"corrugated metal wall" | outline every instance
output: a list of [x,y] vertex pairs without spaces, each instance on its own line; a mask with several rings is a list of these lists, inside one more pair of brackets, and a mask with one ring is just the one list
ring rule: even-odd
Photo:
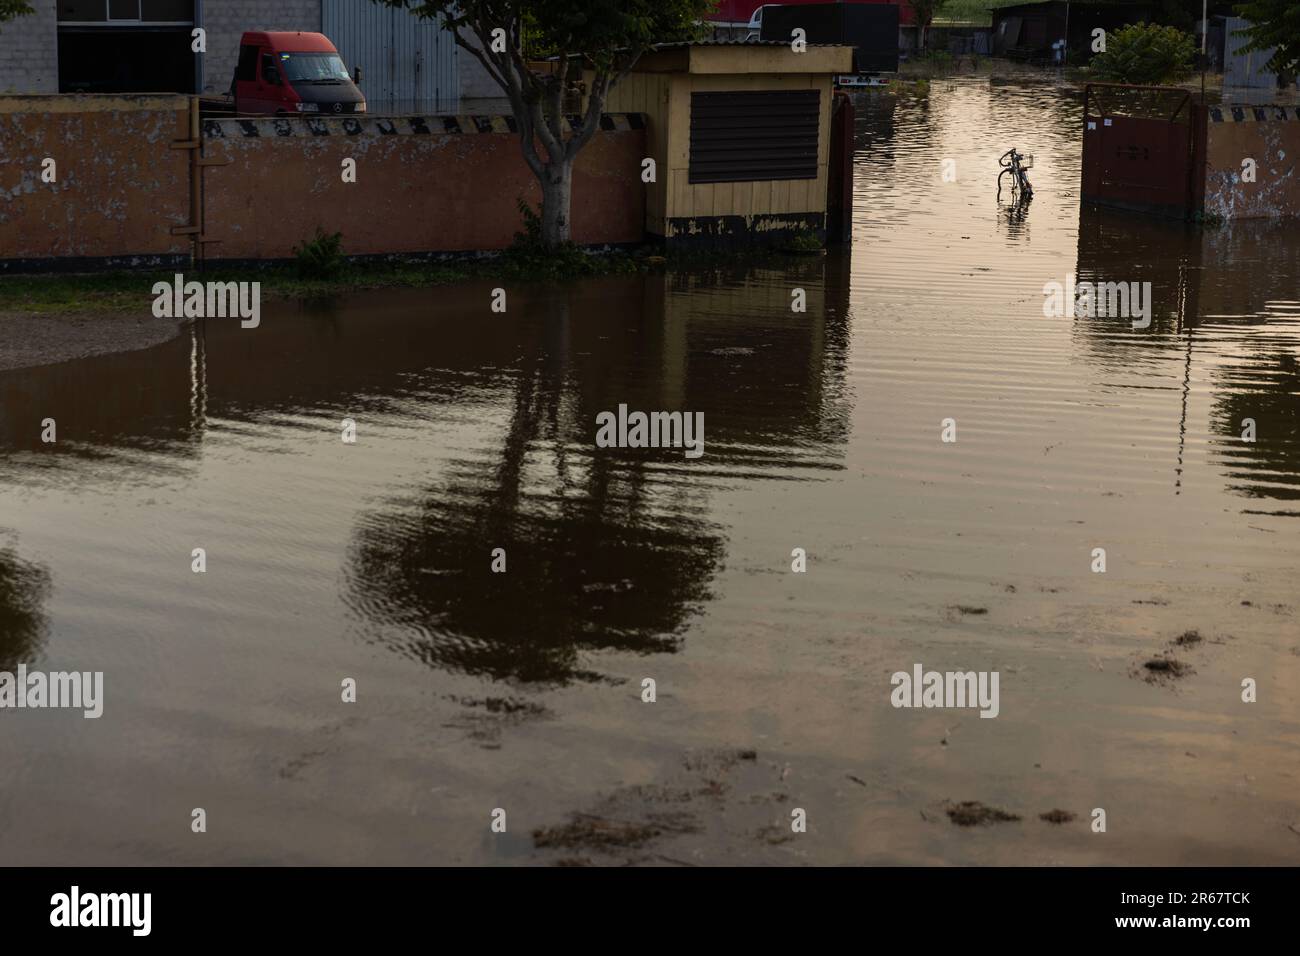
[[1249,26],[1249,21],[1239,17],[1230,17],[1225,19],[1226,37],[1223,87],[1238,88],[1242,87],[1272,89],[1277,86],[1277,76],[1266,70],[1266,65],[1273,53],[1273,49],[1245,52],[1242,48],[1249,42],[1249,38],[1235,34]]
[[408,11],[378,5],[365,0],[322,0],[322,30],[336,45],[349,69],[361,67],[363,74],[362,89],[371,113],[424,114],[438,112],[455,112],[459,98],[458,51],[451,33],[443,28],[440,20],[419,19]]

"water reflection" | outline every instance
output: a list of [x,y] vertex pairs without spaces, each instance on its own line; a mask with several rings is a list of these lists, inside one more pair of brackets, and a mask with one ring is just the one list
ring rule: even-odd
[[[833,468],[847,429],[842,377],[847,336],[847,283],[843,261],[792,262],[783,273],[739,267],[684,276],[646,278],[610,285],[600,297],[560,292],[541,304],[543,313],[522,339],[510,375],[510,415],[496,448],[456,462],[447,478],[403,491],[360,520],[348,558],[349,602],[385,645],[432,666],[516,681],[557,683],[598,678],[583,655],[600,648],[646,653],[675,651],[689,620],[704,604],[727,551],[723,530],[708,518],[709,478],[732,481],[738,473],[789,478],[788,467]],[[621,404],[635,410],[681,410],[705,414],[706,457],[689,463],[678,449],[594,449],[594,417]],[[790,311],[790,288],[803,286],[809,297],[807,314]],[[506,572],[492,571],[492,553],[505,551]]]
[[45,568],[22,559],[11,547],[0,548],[0,670],[13,673],[19,663],[32,663],[39,654],[48,626],[43,606],[48,598],[51,588],[50,574]]
[[[1300,392],[1297,369],[1300,346],[1300,309],[1294,277],[1300,270],[1295,241],[1284,222],[1240,222],[1214,228],[1085,208],[1080,217],[1077,270],[1079,282],[1151,282],[1152,322],[1150,330],[1137,329],[1124,317],[1077,319],[1074,338],[1082,356],[1110,371],[1146,374],[1142,382],[1130,382],[1131,387],[1167,389],[1177,393],[1178,448],[1174,489],[1181,490],[1191,407],[1198,391],[1208,391],[1213,402],[1208,417],[1217,462],[1224,468],[1230,491],[1248,497],[1293,501],[1300,496]],[[1248,419],[1255,423],[1256,441],[1242,441]],[[1295,513],[1282,508],[1267,513]]]
[[[696,743],[758,749],[753,786],[695,797],[703,828],[682,850],[716,861],[803,851],[769,843],[735,809],[769,813],[770,771],[788,760],[791,786],[814,801],[839,839],[811,849],[814,863],[1155,862],[1281,860],[1294,789],[1286,743],[1297,735],[1286,687],[1243,712],[1232,704],[1241,673],[1293,674],[1297,421],[1300,248],[1292,225],[1197,231],[1141,218],[1078,214],[1078,97],[1042,83],[936,80],[929,102],[873,92],[860,109],[853,255],[510,288],[508,314],[491,313],[492,283],[378,292],[307,303],[265,302],[259,330],[208,321],[158,349],[0,375],[0,525],[17,533],[0,557],[0,663],[41,656],[116,673],[107,717],[87,734],[36,714],[23,734],[0,735],[0,760],[15,796],[0,790],[0,856],[41,863],[462,863],[500,860],[482,834],[482,806],[500,803],[543,822],[621,785],[664,781]],[[889,707],[887,674],[909,662],[1003,670],[1005,705],[999,720],[960,723]],[[1008,827],[993,845],[917,813],[936,799],[979,799],[1030,814],[1052,806],[1085,811],[1099,786],[1117,797],[1133,825],[1102,848],[1082,828]],[[595,449],[595,415],[621,405],[704,414],[706,456],[690,461],[677,450]],[[1153,282],[1154,324],[1044,317],[1043,284],[1066,277]],[[157,796],[195,789],[216,793],[240,841],[196,844],[185,829],[159,825]],[[1129,667],[1191,628],[1207,640],[1179,651],[1196,669],[1176,694],[1132,678]],[[1034,201],[1017,220],[996,207],[997,158],[1011,146],[1035,154]],[[659,673],[677,697],[652,736],[630,690],[606,682]],[[462,735],[471,700],[493,714],[496,751]],[[339,676],[356,674],[365,702],[339,713]],[[1091,574],[1086,556],[1097,545],[1111,550],[1111,573]],[[793,546],[808,547],[809,574],[788,573]],[[58,418],[59,445],[39,442],[45,416]],[[190,572],[194,546],[208,548],[208,573]],[[939,440],[947,416],[960,421],[958,443]],[[1259,441],[1240,441],[1242,418],[1256,418]],[[357,422],[357,444],[339,441],[344,418]],[[506,551],[507,573],[492,573],[492,549]],[[550,720],[495,720],[513,709]]]

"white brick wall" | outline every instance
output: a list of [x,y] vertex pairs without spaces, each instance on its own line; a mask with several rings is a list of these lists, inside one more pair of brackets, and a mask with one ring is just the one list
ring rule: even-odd
[[58,81],[56,0],[28,0],[35,12],[0,25],[0,93],[58,93]]
[[203,0],[202,25],[207,32],[207,52],[204,59],[203,94],[224,94],[229,87],[238,58],[239,42],[243,32],[250,30],[321,32],[321,4],[320,0]]

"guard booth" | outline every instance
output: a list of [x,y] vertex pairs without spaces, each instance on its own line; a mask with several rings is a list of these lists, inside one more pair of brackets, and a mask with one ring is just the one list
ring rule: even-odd
[[[797,54],[788,42],[703,42],[663,44],[645,55],[611,93],[605,109],[611,113],[640,113],[646,115],[648,158],[654,159],[654,180],[646,184],[646,232],[671,247],[694,246],[776,245],[810,235],[825,243],[828,238],[828,193],[833,183],[840,212],[835,239],[847,234],[847,211],[842,208],[845,196],[851,196],[852,107],[834,109],[833,76],[853,70],[853,47],[810,45]],[[850,124],[835,140],[839,148],[832,153],[834,121]]]

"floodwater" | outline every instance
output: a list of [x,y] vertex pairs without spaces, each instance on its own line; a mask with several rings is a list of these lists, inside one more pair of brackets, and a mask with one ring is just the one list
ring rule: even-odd
[[[260,329],[209,320],[162,347],[0,375],[0,669],[104,671],[104,717],[28,709],[0,713],[0,863],[468,863],[1275,864],[1300,862],[1300,231],[1294,223],[1241,223],[1214,230],[1078,211],[1079,97],[1047,86],[971,79],[934,83],[929,99],[860,96],[853,252],[766,266],[510,288],[506,315],[490,312],[490,284],[369,294],[326,303],[264,303]],[[704,413],[706,453],[595,447],[595,415],[619,407]],[[1044,318],[1044,283],[1082,279],[1152,283],[1152,327],[1122,319]],[[890,706],[893,672],[998,671],[1000,713]],[[997,157],[1011,145],[1035,155],[1033,203],[1016,211],[994,199]],[[979,801],[1024,819],[973,827],[953,825],[946,802]],[[1191,669],[1178,678],[1144,664],[1170,655]],[[39,441],[44,418],[57,419],[57,445]],[[807,573],[792,573],[792,549],[806,549]],[[807,313],[790,311],[794,287],[806,291]],[[206,573],[191,571],[192,549],[206,549]],[[491,572],[493,548],[506,550],[507,572]],[[1077,816],[1058,825],[1038,817],[1057,808]],[[206,810],[206,833],[191,832],[193,809]],[[356,421],[356,444],[341,441],[343,419]],[[343,679],[356,680],[356,703],[341,701]],[[945,418],[955,419],[957,442],[940,441]]]

